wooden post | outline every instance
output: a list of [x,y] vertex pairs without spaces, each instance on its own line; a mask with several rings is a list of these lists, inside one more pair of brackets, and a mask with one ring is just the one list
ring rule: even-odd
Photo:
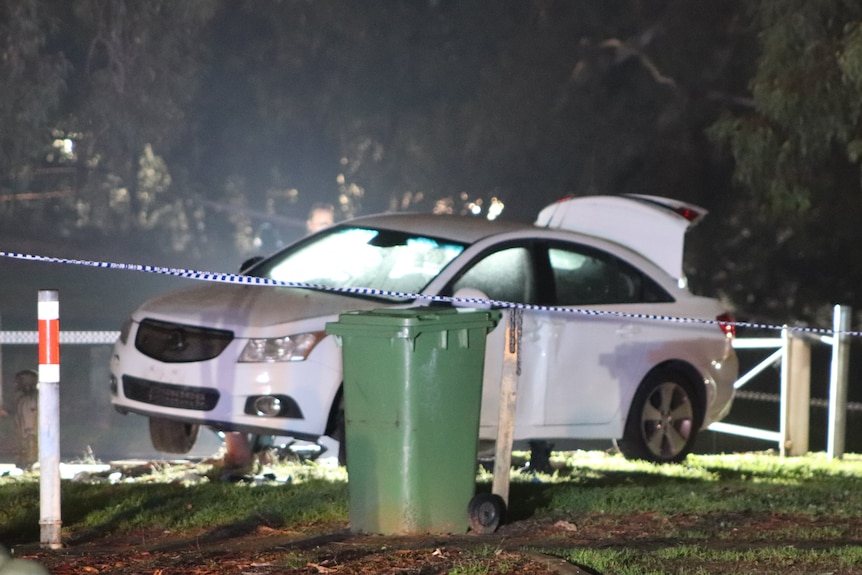
[[830,460],[843,457],[845,450],[846,428],[846,418],[848,403],[847,395],[849,360],[849,347],[846,333],[849,329],[850,321],[850,307],[836,305],[834,309],[833,322],[832,360],[830,374],[829,410],[828,423],[827,454]]
[[788,426],[789,410],[787,409],[788,403],[788,393],[790,380],[789,371],[789,365],[790,349],[789,340],[790,336],[788,330],[785,325],[781,332],[782,346],[780,381],[779,400],[779,448],[780,456],[783,457],[787,455],[787,449],[790,444]]
[[510,475],[516,407],[518,378],[520,374],[520,342],[523,314],[523,310],[519,308],[514,308],[509,311],[509,320],[507,324],[506,341],[499,402],[499,414],[496,441],[492,493],[499,496],[508,507]]
[[784,356],[781,373],[781,437],[780,452],[782,456],[798,456],[806,454],[809,449],[810,409],[810,366],[811,360],[810,345],[804,338],[792,337],[786,327],[782,332]]

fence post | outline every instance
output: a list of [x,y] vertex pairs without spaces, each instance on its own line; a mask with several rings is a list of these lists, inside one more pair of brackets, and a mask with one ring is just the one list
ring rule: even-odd
[[827,450],[828,459],[842,458],[845,450],[847,401],[847,386],[849,362],[848,339],[846,333],[849,329],[851,307],[836,305],[834,309],[833,319],[832,358],[830,374],[829,408]]
[[810,409],[810,345],[804,338],[793,337],[788,329],[782,330],[783,352],[783,360],[781,370],[780,456],[797,456],[807,454],[809,447]]
[[61,549],[60,456],[59,388],[60,378],[59,347],[59,296],[57,290],[38,290],[39,366],[38,374],[39,384],[38,415],[40,479],[40,540],[42,548]]
[[517,398],[517,390],[520,373],[520,356],[521,334],[523,315],[523,309],[513,308],[507,311],[508,316],[499,404],[498,426],[495,447],[495,457],[492,487],[492,493],[499,496],[508,507],[509,501],[511,465]]

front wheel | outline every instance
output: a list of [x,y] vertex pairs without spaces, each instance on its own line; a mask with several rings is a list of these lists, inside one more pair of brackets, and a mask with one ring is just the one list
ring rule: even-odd
[[149,417],[149,427],[151,442],[156,450],[167,453],[180,454],[186,454],[194,447],[199,431],[199,425],[197,424],[159,418]]
[[638,459],[659,463],[673,463],[682,461],[691,450],[703,420],[703,411],[690,380],[677,371],[668,369],[656,369],[644,379],[634,396],[619,449],[627,459]]

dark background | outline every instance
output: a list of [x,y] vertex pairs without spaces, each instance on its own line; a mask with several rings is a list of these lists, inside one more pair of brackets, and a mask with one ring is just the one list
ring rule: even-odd
[[[334,204],[338,219],[381,211],[453,212],[487,218],[491,204],[505,206],[500,217],[532,222],[542,206],[568,195],[643,193],[679,198],[705,207],[711,215],[688,235],[685,267],[694,292],[722,299],[740,320],[779,325],[829,327],[835,303],[859,308],[862,261],[857,256],[862,148],[862,5],[832,0],[814,3],[791,0],[500,0],[383,0],[361,4],[344,0],[148,0],[21,0],[0,6],[0,252],[232,272],[247,256],[264,253],[301,236],[308,208],[317,201]],[[132,272],[0,258],[0,328],[34,330],[37,290],[59,289],[63,330],[116,330],[141,300],[191,281]],[[108,401],[99,394],[103,356],[73,349],[64,353],[64,425]],[[18,368],[33,367],[35,351],[5,347],[2,378],[8,383]],[[67,448],[73,454],[86,444],[83,430]]]

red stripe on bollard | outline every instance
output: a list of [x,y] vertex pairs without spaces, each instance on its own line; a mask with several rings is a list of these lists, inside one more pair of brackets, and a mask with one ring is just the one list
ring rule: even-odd
[[38,353],[41,381],[59,381],[60,346],[59,308],[58,293],[53,290],[44,290],[39,292],[38,311],[38,326],[39,340]]
[[59,319],[52,320],[39,320],[39,364],[46,365],[59,364]]

